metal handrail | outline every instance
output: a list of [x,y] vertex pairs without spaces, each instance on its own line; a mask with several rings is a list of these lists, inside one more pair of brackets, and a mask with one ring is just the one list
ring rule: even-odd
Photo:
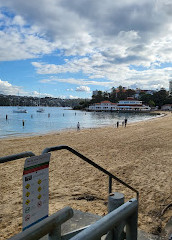
[[26,157],[36,156],[35,155],[33,152],[30,152],[26,151],[28,152],[23,152],[18,154],[10,155],[3,157],[0,158],[0,163],[3,163],[15,160]]
[[[134,188],[117,177],[91,160],[83,155],[72,148],[66,145],[60,145],[58,146],[57,146],[46,148],[42,151],[42,155],[43,154],[54,151],[61,150],[65,149],[69,151],[91,165],[99,170],[109,176],[109,193],[113,192],[112,191],[112,179],[116,180],[117,181],[137,194],[136,195],[137,201],[139,198],[139,192]],[[0,158],[0,163],[4,163],[10,161],[16,160],[21,158],[34,156],[36,155],[32,152],[30,152],[26,151],[28,152],[23,152],[18,154],[10,155],[3,157]]]
[[[109,231],[113,229],[118,226],[121,222],[125,222],[126,224],[126,239],[129,240],[136,240],[137,238],[137,229],[138,209],[138,201],[135,199],[131,199],[131,200],[125,203],[119,207],[103,217],[99,220],[92,224],[82,231],[74,236],[69,240],[92,240],[99,239]],[[120,237],[118,237],[120,238],[118,238],[114,237],[109,239],[124,239]]]
[[22,232],[10,238],[9,240],[37,240],[48,234],[50,234],[50,239],[56,239],[58,231],[59,231],[59,226],[68,220],[73,217],[73,209],[69,207],[65,207],[47,218],[29,228]]
[[94,162],[83,155],[72,148],[66,145],[61,145],[57,146],[46,148],[42,151],[42,155],[43,154],[54,151],[61,150],[65,149],[71,152],[75,155],[77,156],[91,165],[104,173],[109,176],[109,193],[113,192],[112,191],[112,179],[114,179],[123,185],[131,190],[136,193],[136,197],[138,201],[139,197],[139,192],[131,186],[120,179],[105,169],[103,168],[99,165]]

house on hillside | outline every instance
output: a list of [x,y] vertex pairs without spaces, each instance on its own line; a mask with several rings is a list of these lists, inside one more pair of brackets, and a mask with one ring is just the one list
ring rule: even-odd
[[134,98],[139,99],[141,93],[149,94],[152,95],[157,91],[155,90],[142,90],[138,88],[134,91],[137,93],[134,94]]

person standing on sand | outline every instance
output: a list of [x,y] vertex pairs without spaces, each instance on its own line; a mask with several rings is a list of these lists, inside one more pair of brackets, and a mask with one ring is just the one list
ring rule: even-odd
[[124,122],[125,124],[125,128],[127,124],[127,118],[125,118]]
[[80,128],[80,123],[78,121],[77,125],[77,129],[79,132]]
[[119,127],[119,122],[118,120],[116,124],[117,128]]

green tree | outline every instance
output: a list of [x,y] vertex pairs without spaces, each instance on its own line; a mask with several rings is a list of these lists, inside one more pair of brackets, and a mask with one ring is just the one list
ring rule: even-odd
[[155,107],[155,102],[152,100],[151,99],[148,103],[149,106],[151,107]]
[[136,92],[134,91],[136,90],[131,89],[127,89],[126,92],[126,96],[129,97],[133,97]]
[[143,94],[140,96],[140,100],[144,102],[145,104],[149,104],[149,101],[153,101],[153,96],[150,94]]
[[114,104],[117,100],[117,97],[116,88],[112,87],[111,92],[109,95],[109,101],[113,102]]
[[166,90],[162,88],[160,91],[154,93],[153,95],[153,99],[152,99],[155,103],[155,105],[159,107],[160,109],[162,105],[164,105],[168,96],[168,94]]
[[104,100],[103,93],[102,91],[98,91],[97,94],[92,96],[91,104],[92,103],[98,103]]
[[106,91],[107,92],[103,92],[103,99],[105,100],[109,100],[110,94]]

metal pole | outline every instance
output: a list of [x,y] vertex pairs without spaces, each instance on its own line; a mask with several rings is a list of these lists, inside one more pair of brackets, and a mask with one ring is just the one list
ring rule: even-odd
[[110,212],[116,209],[123,204],[124,204],[124,194],[117,192],[113,192],[115,193],[111,193],[108,198],[108,212]]
[[[111,193],[108,198],[108,211],[109,213],[121,206],[123,203],[124,205],[124,194],[117,192],[113,193]],[[118,240],[125,239],[123,238],[124,236],[124,230],[123,232],[125,224],[123,222],[119,222],[121,223],[113,229],[113,230],[108,233],[106,238],[109,239]]]
[[113,177],[109,176],[109,195],[112,191],[112,178]]
[[3,157],[0,158],[0,163],[3,163],[15,160],[22,158],[27,157],[35,156],[35,154],[31,152],[22,152],[22,153],[11,155],[10,155]]
[[127,220],[126,229],[126,240],[137,240],[137,236],[138,232],[137,234],[138,217],[138,206],[136,210]]
[[56,226],[53,230],[49,235],[49,236],[48,240],[61,240],[61,224],[60,226]]

